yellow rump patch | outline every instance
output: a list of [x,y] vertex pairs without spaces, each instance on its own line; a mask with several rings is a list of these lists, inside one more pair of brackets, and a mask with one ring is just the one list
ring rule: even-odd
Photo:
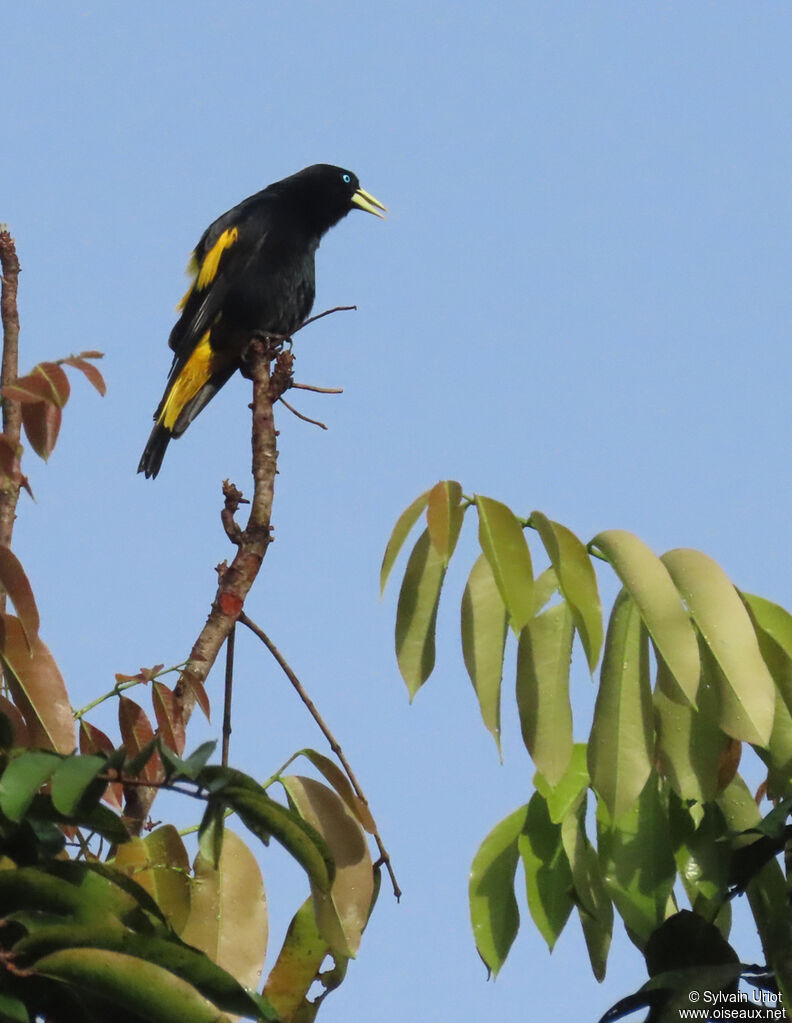
[[171,387],[157,421],[161,425],[172,432],[180,414],[189,401],[195,397],[211,376],[212,351],[210,344],[210,335],[211,331],[207,331],[192,353]]
[[198,272],[195,287],[200,291],[205,289],[215,279],[223,252],[238,240],[238,229],[235,227],[224,231],[205,256]]

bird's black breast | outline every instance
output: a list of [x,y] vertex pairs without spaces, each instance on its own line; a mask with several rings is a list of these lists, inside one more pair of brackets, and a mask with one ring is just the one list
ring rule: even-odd
[[249,331],[268,331],[281,334],[290,334],[303,322],[310,312],[315,296],[315,244],[296,245],[266,238],[230,286],[224,309],[224,317],[230,325]]

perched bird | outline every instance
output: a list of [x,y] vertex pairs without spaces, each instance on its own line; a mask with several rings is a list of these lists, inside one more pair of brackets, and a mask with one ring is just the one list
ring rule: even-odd
[[187,270],[194,279],[178,308],[182,314],[170,333],[169,344],[174,356],[165,392],[154,415],[155,424],[137,469],[148,477],[157,477],[170,438],[179,437],[239,366],[242,354],[252,335],[258,332],[289,336],[309,315],[315,296],[315,252],[324,234],[355,207],[381,217],[386,207],[362,188],[352,171],[319,163],[268,186],[219,217],[203,234],[192,255]]

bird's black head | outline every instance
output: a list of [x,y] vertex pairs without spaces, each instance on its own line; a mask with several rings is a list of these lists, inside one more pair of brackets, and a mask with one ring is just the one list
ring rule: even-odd
[[353,172],[329,164],[317,164],[306,168],[271,187],[291,200],[312,229],[320,236],[356,207],[381,217],[386,209],[380,202],[362,188],[357,177]]

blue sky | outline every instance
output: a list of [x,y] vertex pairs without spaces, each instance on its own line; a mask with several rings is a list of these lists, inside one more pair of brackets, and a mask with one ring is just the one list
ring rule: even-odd
[[[27,459],[37,503],[23,502],[15,545],[37,591],[47,639],[79,704],[111,685],[114,672],[185,658],[214,592],[214,566],[230,552],[219,525],[219,482],[228,476],[245,490],[249,481],[248,385],[235,379],[175,445],[155,483],[134,475],[170,362],[166,344],[188,254],[209,221],[242,198],[310,162],[348,166],[393,211],[385,223],[354,213],[328,235],[318,254],[317,308],[356,302],[359,312],[328,318],[298,336],[297,379],[346,389],[341,398],[297,394],[298,407],[331,426],[325,434],[282,412],[274,543],[247,609],[282,649],[338,733],[370,797],[406,894],[399,907],[384,893],[357,962],[320,1014],[327,1023],[349,1019],[544,1018],[549,1011],[591,1020],[644,979],[642,961],[619,929],[604,985],[591,979],[575,923],[551,957],[527,920],[498,982],[487,984],[467,924],[466,877],[477,844],[492,824],[528,798],[532,771],[507,699],[503,767],[481,723],[458,649],[458,601],[474,544],[463,541],[441,613],[438,671],[409,708],[391,648],[396,589],[377,601],[378,562],[394,519],[414,496],[441,477],[508,502],[523,514],[537,507],[589,539],[603,528],[630,528],[657,550],[694,545],[716,558],[738,584],[789,606],[789,368],[792,123],[789,116],[792,11],[782,3],[643,2],[395,3],[141,2],[10,4],[3,16],[3,150],[0,213],[18,239],[24,364],[98,347],[110,390],[104,400],[76,380],[59,447],[48,467]],[[232,759],[265,777],[295,749],[320,742],[304,712],[254,641],[241,637]],[[264,858],[276,926],[283,927],[303,882],[274,850]],[[585,723],[594,690],[579,665],[575,693]],[[194,722],[192,743],[219,732],[219,697],[214,723]]]

